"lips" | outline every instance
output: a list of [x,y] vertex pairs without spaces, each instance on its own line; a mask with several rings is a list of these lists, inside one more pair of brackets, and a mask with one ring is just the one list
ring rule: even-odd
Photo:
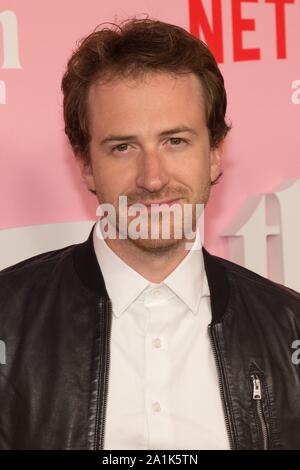
[[128,205],[131,206],[138,206],[136,207],[142,206],[146,209],[148,213],[158,210],[161,211],[168,210],[167,207],[171,208],[174,204],[178,203],[177,204],[182,200],[182,198],[178,198],[176,199],[154,200],[142,202],[138,202]]

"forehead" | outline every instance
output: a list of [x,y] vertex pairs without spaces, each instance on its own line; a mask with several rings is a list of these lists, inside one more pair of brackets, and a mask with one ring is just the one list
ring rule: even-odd
[[183,118],[188,117],[192,120],[194,118],[199,120],[199,113],[204,119],[204,97],[202,85],[199,79],[194,73],[170,75],[169,73],[161,72],[151,72],[135,78],[132,77],[128,78],[114,77],[110,80],[105,82],[98,80],[90,87],[88,95],[88,113],[91,124],[103,127],[105,122],[109,124],[113,122],[135,120],[141,121],[162,120],[169,117],[178,118]]

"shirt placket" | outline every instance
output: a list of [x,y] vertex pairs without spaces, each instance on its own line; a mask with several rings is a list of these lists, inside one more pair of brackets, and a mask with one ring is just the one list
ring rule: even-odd
[[169,355],[167,330],[163,327],[168,320],[168,299],[163,287],[159,287],[150,291],[145,298],[144,303],[148,315],[145,339],[145,396],[146,418],[145,441],[148,449],[172,449],[172,442],[173,438],[172,425],[170,411],[169,386],[170,382],[170,360]]

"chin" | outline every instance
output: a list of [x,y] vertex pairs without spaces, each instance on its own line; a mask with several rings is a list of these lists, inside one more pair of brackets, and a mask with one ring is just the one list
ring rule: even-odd
[[128,233],[128,237],[131,242],[137,247],[145,251],[152,252],[156,252],[160,253],[175,249],[181,246],[186,241],[184,233],[182,229],[174,230],[174,225],[170,227],[170,232],[169,230],[165,230],[166,236],[164,239],[161,224],[159,230],[157,231],[158,235],[155,236],[151,235],[151,231],[148,231],[148,235],[146,239],[141,237],[135,239],[130,236],[130,233]]
[[128,238],[132,243],[141,250],[151,253],[157,253],[157,254],[173,250],[182,245],[183,241],[182,239],[164,239],[160,238],[156,239],[141,239],[143,238],[134,239]]

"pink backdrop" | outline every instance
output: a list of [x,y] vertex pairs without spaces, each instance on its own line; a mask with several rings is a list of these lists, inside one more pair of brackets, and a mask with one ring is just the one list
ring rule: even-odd
[[[66,62],[77,40],[88,34],[98,23],[124,19],[128,16],[146,13],[155,18],[182,26],[205,39],[218,56],[228,92],[228,118],[234,126],[228,138],[222,180],[213,190],[205,218],[206,228],[205,244],[211,251],[224,257],[228,256],[228,240],[220,235],[236,216],[243,204],[249,197],[272,191],[274,187],[288,180],[300,178],[299,150],[300,146],[300,106],[291,85],[300,77],[299,45],[300,41],[300,0],[247,0],[206,0],[165,0],[112,0],[108,1],[94,0],[77,1],[65,0],[38,1],[34,0],[0,0],[0,82],[2,91],[0,103],[0,229],[70,221],[94,220],[97,201],[84,187],[63,131],[62,106],[60,83]],[[18,48],[21,68],[8,68],[5,64],[5,15],[8,11],[15,15],[18,31]],[[299,213],[299,205],[295,203],[295,218]]]

